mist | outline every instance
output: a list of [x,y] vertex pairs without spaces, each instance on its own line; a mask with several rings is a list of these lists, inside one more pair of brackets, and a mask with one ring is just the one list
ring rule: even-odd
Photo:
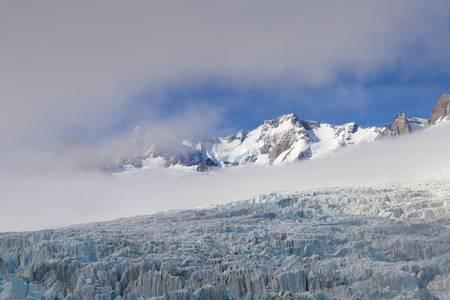
[[214,171],[206,173],[180,172],[166,169],[158,170],[142,170],[135,172],[117,174],[113,176],[94,170],[79,170],[68,168],[59,168],[38,172],[8,171],[2,170],[0,176],[2,183],[2,195],[0,199],[0,231],[32,230],[146,214],[168,210],[197,208],[251,197],[261,194],[279,191],[293,191],[305,189],[339,186],[349,186],[444,178],[448,177],[450,166],[448,155],[450,151],[450,124],[443,124],[417,133],[395,138],[387,138],[370,144],[349,148],[324,158],[275,167],[264,167],[246,166]]

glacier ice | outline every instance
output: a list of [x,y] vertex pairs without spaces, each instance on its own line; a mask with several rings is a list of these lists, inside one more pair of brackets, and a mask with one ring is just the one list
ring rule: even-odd
[[450,220],[448,212],[450,197],[450,184],[443,180],[358,187],[332,188],[269,194],[221,205],[198,209],[165,212],[146,216],[32,232],[0,233],[0,300],[19,299],[133,300],[154,299],[447,299],[450,295]]

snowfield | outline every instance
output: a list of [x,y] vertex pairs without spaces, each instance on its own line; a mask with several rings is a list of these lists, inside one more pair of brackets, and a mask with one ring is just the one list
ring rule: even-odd
[[448,299],[450,295],[450,220],[449,216],[450,182],[444,180],[424,181],[356,187],[330,188],[271,194],[202,209],[175,211],[107,222],[73,226],[60,229],[32,232],[0,234],[0,299],[75,299],[79,300],[138,299]]

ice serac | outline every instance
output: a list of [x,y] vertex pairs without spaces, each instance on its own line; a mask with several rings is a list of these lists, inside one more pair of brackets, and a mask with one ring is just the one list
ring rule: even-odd
[[447,180],[356,187],[334,188],[282,193],[273,193],[205,209],[167,212],[106,222],[72,226],[66,228],[20,233],[0,233],[0,300],[137,300],[158,299],[179,300],[276,299],[280,300],[303,299],[315,300],[324,299],[421,299],[426,300],[447,299],[450,294],[450,221],[448,215],[450,200],[450,184]]
[[432,112],[430,119],[430,123],[432,124],[436,124],[442,121],[447,120],[450,116],[450,92],[445,92],[440,98],[438,102],[433,109]]

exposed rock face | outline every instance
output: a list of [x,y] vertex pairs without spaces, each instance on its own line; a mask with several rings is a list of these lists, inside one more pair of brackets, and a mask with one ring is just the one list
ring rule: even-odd
[[450,222],[448,214],[450,187],[448,182],[428,182],[364,188],[327,189],[283,194],[272,194],[208,209],[171,212],[107,222],[73,226],[61,229],[21,233],[0,233],[0,300],[26,299],[117,300],[172,299],[205,300],[214,299],[424,299],[447,299],[450,294]]
[[215,160],[208,158],[206,158],[206,159],[199,163],[196,168],[196,171],[203,172],[205,172],[209,170],[214,167],[217,167],[218,165],[218,164]]
[[403,113],[399,113],[393,121],[390,126],[390,135],[402,135],[414,132],[420,130],[424,129],[429,126],[429,121],[426,119],[414,117],[408,117]]
[[431,124],[435,124],[450,117],[450,93],[446,91],[440,98],[438,102],[434,108],[433,108],[431,116],[430,121]]
[[401,135],[406,134],[411,132],[411,128],[409,124],[408,120],[405,114],[403,113],[399,113],[391,124],[390,129],[393,135]]

